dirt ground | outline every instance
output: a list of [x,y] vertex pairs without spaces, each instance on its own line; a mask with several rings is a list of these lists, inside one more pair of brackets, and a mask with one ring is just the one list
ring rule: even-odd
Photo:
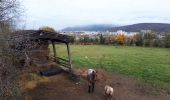
[[31,99],[32,100],[107,100],[107,99],[104,95],[104,87],[106,84],[110,84],[114,89],[114,96],[113,100],[170,100],[170,94],[166,93],[167,92],[162,92],[158,94],[152,94],[154,90],[153,90],[150,88],[139,85],[137,81],[134,79],[124,76],[116,74],[105,72],[107,71],[99,70],[98,73],[98,78],[95,89],[95,92],[91,94],[88,93],[87,82],[85,79],[86,73],[86,69],[76,69],[75,72],[83,76],[85,78],[81,78],[81,80],[78,84],[76,81],[71,80],[71,78],[65,73],[49,77],[50,82],[47,82],[39,84],[37,87],[29,91],[28,93]]

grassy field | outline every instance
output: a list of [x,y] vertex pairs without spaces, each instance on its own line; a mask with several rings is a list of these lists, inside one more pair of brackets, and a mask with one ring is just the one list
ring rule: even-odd
[[[133,77],[140,79],[147,83],[150,83],[152,86],[170,90],[170,49],[160,48],[154,48],[134,47],[117,47],[113,46],[95,45],[82,46],[80,45],[71,45],[72,57],[72,59],[74,67],[81,67],[98,68],[102,68],[108,71],[114,72]],[[57,52],[60,57],[66,57],[67,55],[66,48],[64,45],[61,45],[57,46]]]

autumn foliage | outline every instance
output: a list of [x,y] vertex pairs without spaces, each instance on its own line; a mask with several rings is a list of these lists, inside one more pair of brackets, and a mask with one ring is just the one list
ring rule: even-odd
[[47,26],[39,28],[39,30],[40,30],[51,32],[55,32],[55,30],[53,28]]
[[122,45],[125,44],[126,40],[126,36],[123,34],[118,34],[116,37],[117,44],[118,43]]

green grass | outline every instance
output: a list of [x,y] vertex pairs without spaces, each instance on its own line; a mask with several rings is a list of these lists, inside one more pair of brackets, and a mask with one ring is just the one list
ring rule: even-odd
[[[162,48],[155,48],[135,47],[117,47],[113,46],[95,45],[82,46],[80,45],[71,45],[72,57],[73,66],[76,67],[81,67],[98,68],[102,68],[108,71],[114,72],[133,77],[135,77],[142,80],[147,83],[150,83],[152,86],[162,88],[168,90],[170,90],[170,49]],[[67,54],[65,45],[61,45],[57,46],[57,52],[59,56],[63,57],[67,57]]]

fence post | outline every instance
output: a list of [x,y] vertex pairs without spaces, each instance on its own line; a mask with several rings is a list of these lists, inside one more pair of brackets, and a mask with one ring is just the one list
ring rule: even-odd
[[70,67],[69,65],[70,69],[69,67],[70,72],[72,68],[71,55],[69,43],[66,43],[67,47],[68,56],[69,62]]
[[55,60],[56,63],[57,61],[57,55],[56,51],[55,42],[53,41],[51,41],[52,43],[54,56],[55,57],[54,61]]

